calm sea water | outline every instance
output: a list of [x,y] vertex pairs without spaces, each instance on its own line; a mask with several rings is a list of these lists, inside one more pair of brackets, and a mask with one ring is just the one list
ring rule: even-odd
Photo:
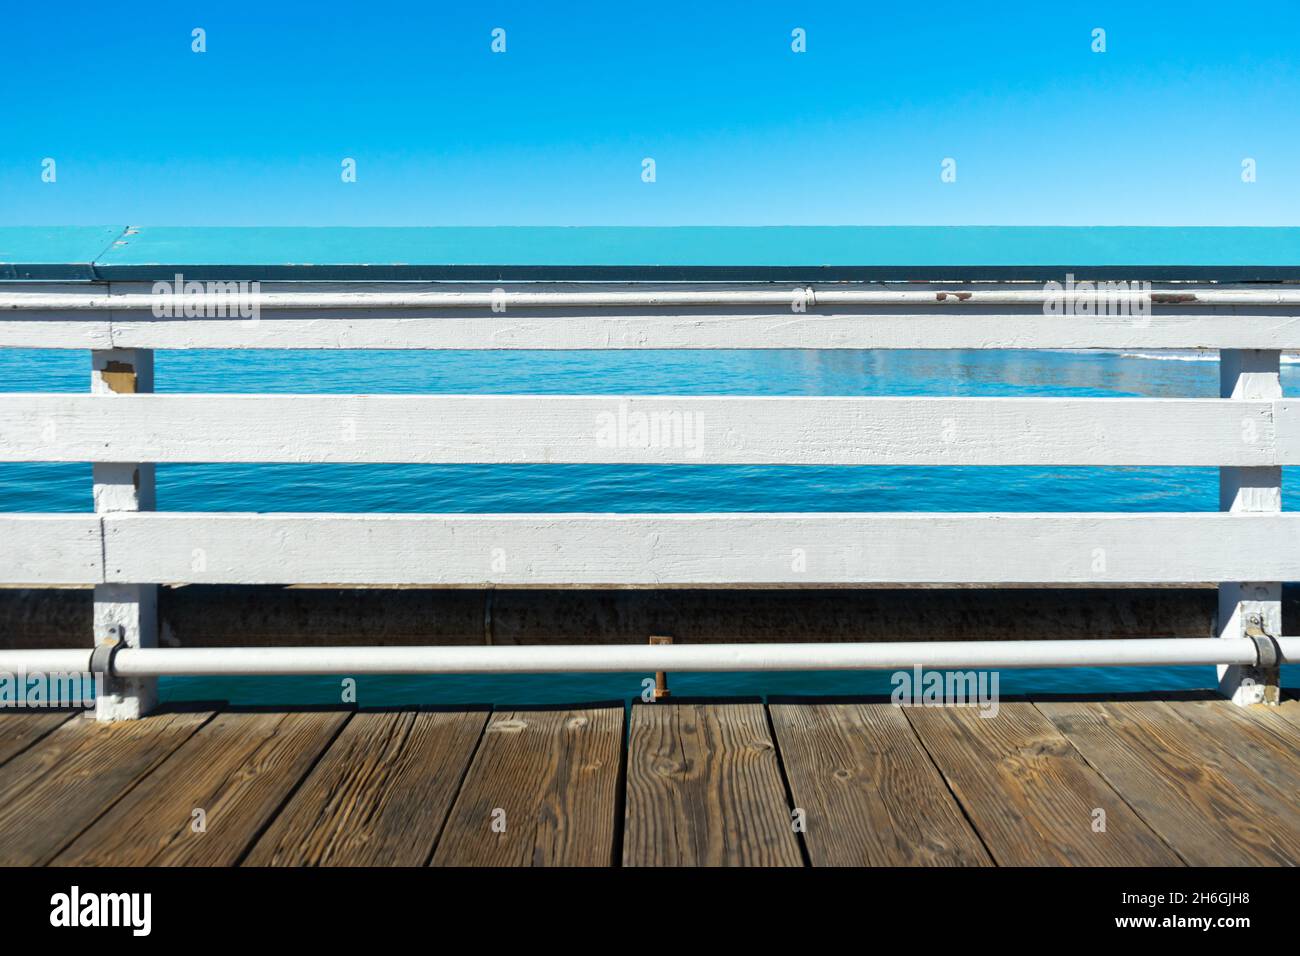
[[[525,465],[517,466],[303,465],[168,465],[157,468],[159,510],[375,512],[1008,511],[1217,511],[1216,468],[987,468]],[[468,352],[194,352],[157,352],[156,389],[161,392],[890,395],[1215,397],[1218,393],[1218,361],[1092,353],[952,351]],[[539,703],[632,698],[639,694],[644,674],[607,675],[366,677],[358,681],[359,703]],[[739,695],[888,693],[888,674],[819,672],[752,674],[673,674],[673,693]],[[1080,669],[1002,672],[1001,693],[1195,688],[1213,685],[1213,668]],[[90,465],[0,464],[0,512],[77,512],[91,509]],[[336,678],[165,679],[161,693],[171,699],[225,699],[242,703],[333,703],[340,697]],[[86,391],[90,361],[84,352],[0,350],[0,391]],[[1286,364],[1282,377],[1287,396],[1300,395],[1300,365]],[[1300,667],[1287,668],[1286,684],[1300,684]],[[1293,488],[1297,469],[1286,469],[1283,485]]]

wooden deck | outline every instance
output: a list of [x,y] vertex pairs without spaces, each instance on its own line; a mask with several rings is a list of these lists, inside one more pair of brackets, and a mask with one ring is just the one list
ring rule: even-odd
[[132,723],[101,725],[69,712],[0,713],[0,863],[23,865],[782,865],[1296,865],[1300,859],[1300,699],[1272,708],[1239,709],[1222,700],[1184,696],[1166,699],[1004,701],[994,718],[970,709],[900,709],[880,700],[673,701],[624,707],[618,704],[536,709],[268,710],[217,707],[174,710]]

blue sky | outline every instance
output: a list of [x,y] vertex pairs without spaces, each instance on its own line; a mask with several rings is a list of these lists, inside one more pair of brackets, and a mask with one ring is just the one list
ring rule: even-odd
[[[6,4],[0,39],[0,224],[308,225],[687,224],[1300,224],[1300,3],[778,3],[535,4],[123,2]],[[491,30],[506,29],[506,53],[491,53]],[[791,52],[791,29],[807,32],[807,53]],[[206,29],[207,53],[190,51],[194,27]],[[340,181],[344,157],[357,160],[357,182]],[[957,182],[940,182],[941,162],[956,159]],[[1241,162],[1256,160],[1257,182],[1242,183]],[[1092,30],[1106,30],[1106,53],[1092,53]],[[645,156],[657,163],[654,184],[640,178]],[[56,160],[56,182],[40,179],[45,157]]]

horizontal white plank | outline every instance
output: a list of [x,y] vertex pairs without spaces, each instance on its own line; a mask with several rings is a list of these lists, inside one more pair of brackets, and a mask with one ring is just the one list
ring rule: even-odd
[[88,395],[8,394],[0,404],[0,461],[626,463],[865,465],[1210,465],[1251,467],[1300,463],[1295,433],[1296,406],[1288,403],[1288,457],[1279,455],[1274,402],[1212,399],[530,396],[474,395]]
[[21,348],[100,349],[111,348],[111,325],[103,316],[69,315],[65,313],[50,313],[16,319],[5,313],[0,313],[0,347]]
[[180,268],[174,280],[151,283],[123,283],[46,286],[34,283],[0,285],[0,312],[57,309],[121,313],[162,309],[193,312],[237,302],[261,309],[333,310],[355,308],[386,309],[445,309],[537,307],[554,310],[564,309],[721,306],[738,307],[773,305],[792,311],[792,306],[903,306],[936,304],[953,310],[986,305],[1032,306],[1042,311],[1063,306],[1085,314],[1103,308],[1141,308],[1157,305],[1300,307],[1300,290],[1288,285],[1188,285],[1155,287],[1150,283],[1100,282],[1031,284],[1027,283],[852,283],[825,285],[762,283],[725,284],[611,283],[339,283],[263,283],[255,281],[197,282],[185,279]]
[[258,320],[204,319],[154,319],[146,314],[115,318],[110,325],[91,312],[83,322],[65,320],[63,313],[0,320],[0,347],[87,348],[111,347],[170,349],[453,349],[478,350],[769,349],[1128,349],[1240,348],[1289,350],[1300,348],[1300,316],[1225,309],[1205,314],[1162,314],[1161,309],[1141,324],[1129,316],[1047,317],[1038,312],[955,313],[811,310],[807,313],[731,311],[726,314],[675,313],[669,314],[530,315],[526,312],[440,315],[360,311],[287,315],[282,311],[263,312]]
[[731,287],[610,284],[507,286],[499,294],[486,284],[265,283],[257,295],[257,319],[223,318],[231,299],[217,297],[219,308],[197,318],[155,317],[152,307],[160,301],[145,284],[115,284],[82,288],[6,285],[0,292],[0,346],[85,347],[155,348],[466,349],[1020,349],[1300,348],[1300,291],[1293,288],[1185,287],[1152,290],[1142,302],[1146,313],[1045,315],[1043,289],[991,284],[962,288],[868,287],[786,288],[770,285]]
[[1076,513],[972,514],[897,513],[629,515],[562,514],[474,515],[207,514],[117,513],[104,516],[106,578],[114,582],[269,584],[423,584],[453,586],[592,586],[958,584],[1185,584],[1235,580],[1300,580],[1300,514],[1199,513],[1131,514]]
[[103,580],[102,548],[100,519],[94,515],[0,514],[0,585],[43,585],[92,584]]
[[[822,311],[800,314],[778,313],[562,316],[531,316],[526,314],[413,317],[316,314],[309,318],[291,318],[267,312],[256,322],[221,320],[171,320],[127,319],[113,322],[113,342],[116,347],[171,349],[220,348],[547,350],[691,349],[1127,349],[1221,348],[1300,349],[1300,317],[1263,315],[1156,315],[1140,326],[1128,317],[1083,318],[1030,315],[839,314]],[[81,347],[75,340],[63,346],[53,342],[47,347]]]

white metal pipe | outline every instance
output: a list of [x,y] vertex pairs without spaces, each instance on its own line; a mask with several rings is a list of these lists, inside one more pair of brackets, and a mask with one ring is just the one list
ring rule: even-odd
[[45,649],[0,650],[0,674],[85,672],[89,669],[91,648],[84,649]]
[[551,292],[456,292],[434,291],[262,292],[231,282],[232,291],[195,294],[79,292],[0,292],[0,311],[134,311],[167,310],[170,315],[183,315],[188,307],[203,316],[236,303],[251,309],[417,309],[510,307],[561,308],[764,306],[789,308],[798,296],[806,307],[841,305],[866,306],[923,306],[1004,305],[1035,306],[1104,300],[1110,307],[1163,305],[1212,306],[1242,305],[1263,307],[1300,305],[1300,289],[1217,289],[1130,291],[1048,291],[1041,288],[1027,289],[952,287],[935,286],[929,289],[817,289],[802,286],[755,289]]
[[[919,666],[933,668],[984,668],[1256,664],[1256,645],[1248,639],[1159,638],[1153,639],[854,643],[565,646],[285,647],[122,649],[114,659],[114,673],[125,677],[456,673],[531,673],[649,671],[890,670]],[[90,658],[87,650],[0,650],[0,673],[71,671],[86,670]],[[1300,662],[1300,637],[1278,638],[1284,662]]]
[[[893,670],[919,666],[933,668],[980,668],[1256,664],[1256,647],[1250,639],[1159,639],[855,643],[566,646],[288,647],[121,649],[114,659],[114,673],[124,677],[459,673],[521,673],[658,671]],[[75,669],[85,666],[89,655],[83,651],[0,651],[0,671]],[[1300,661],[1300,638],[1281,639],[1287,660]]]

